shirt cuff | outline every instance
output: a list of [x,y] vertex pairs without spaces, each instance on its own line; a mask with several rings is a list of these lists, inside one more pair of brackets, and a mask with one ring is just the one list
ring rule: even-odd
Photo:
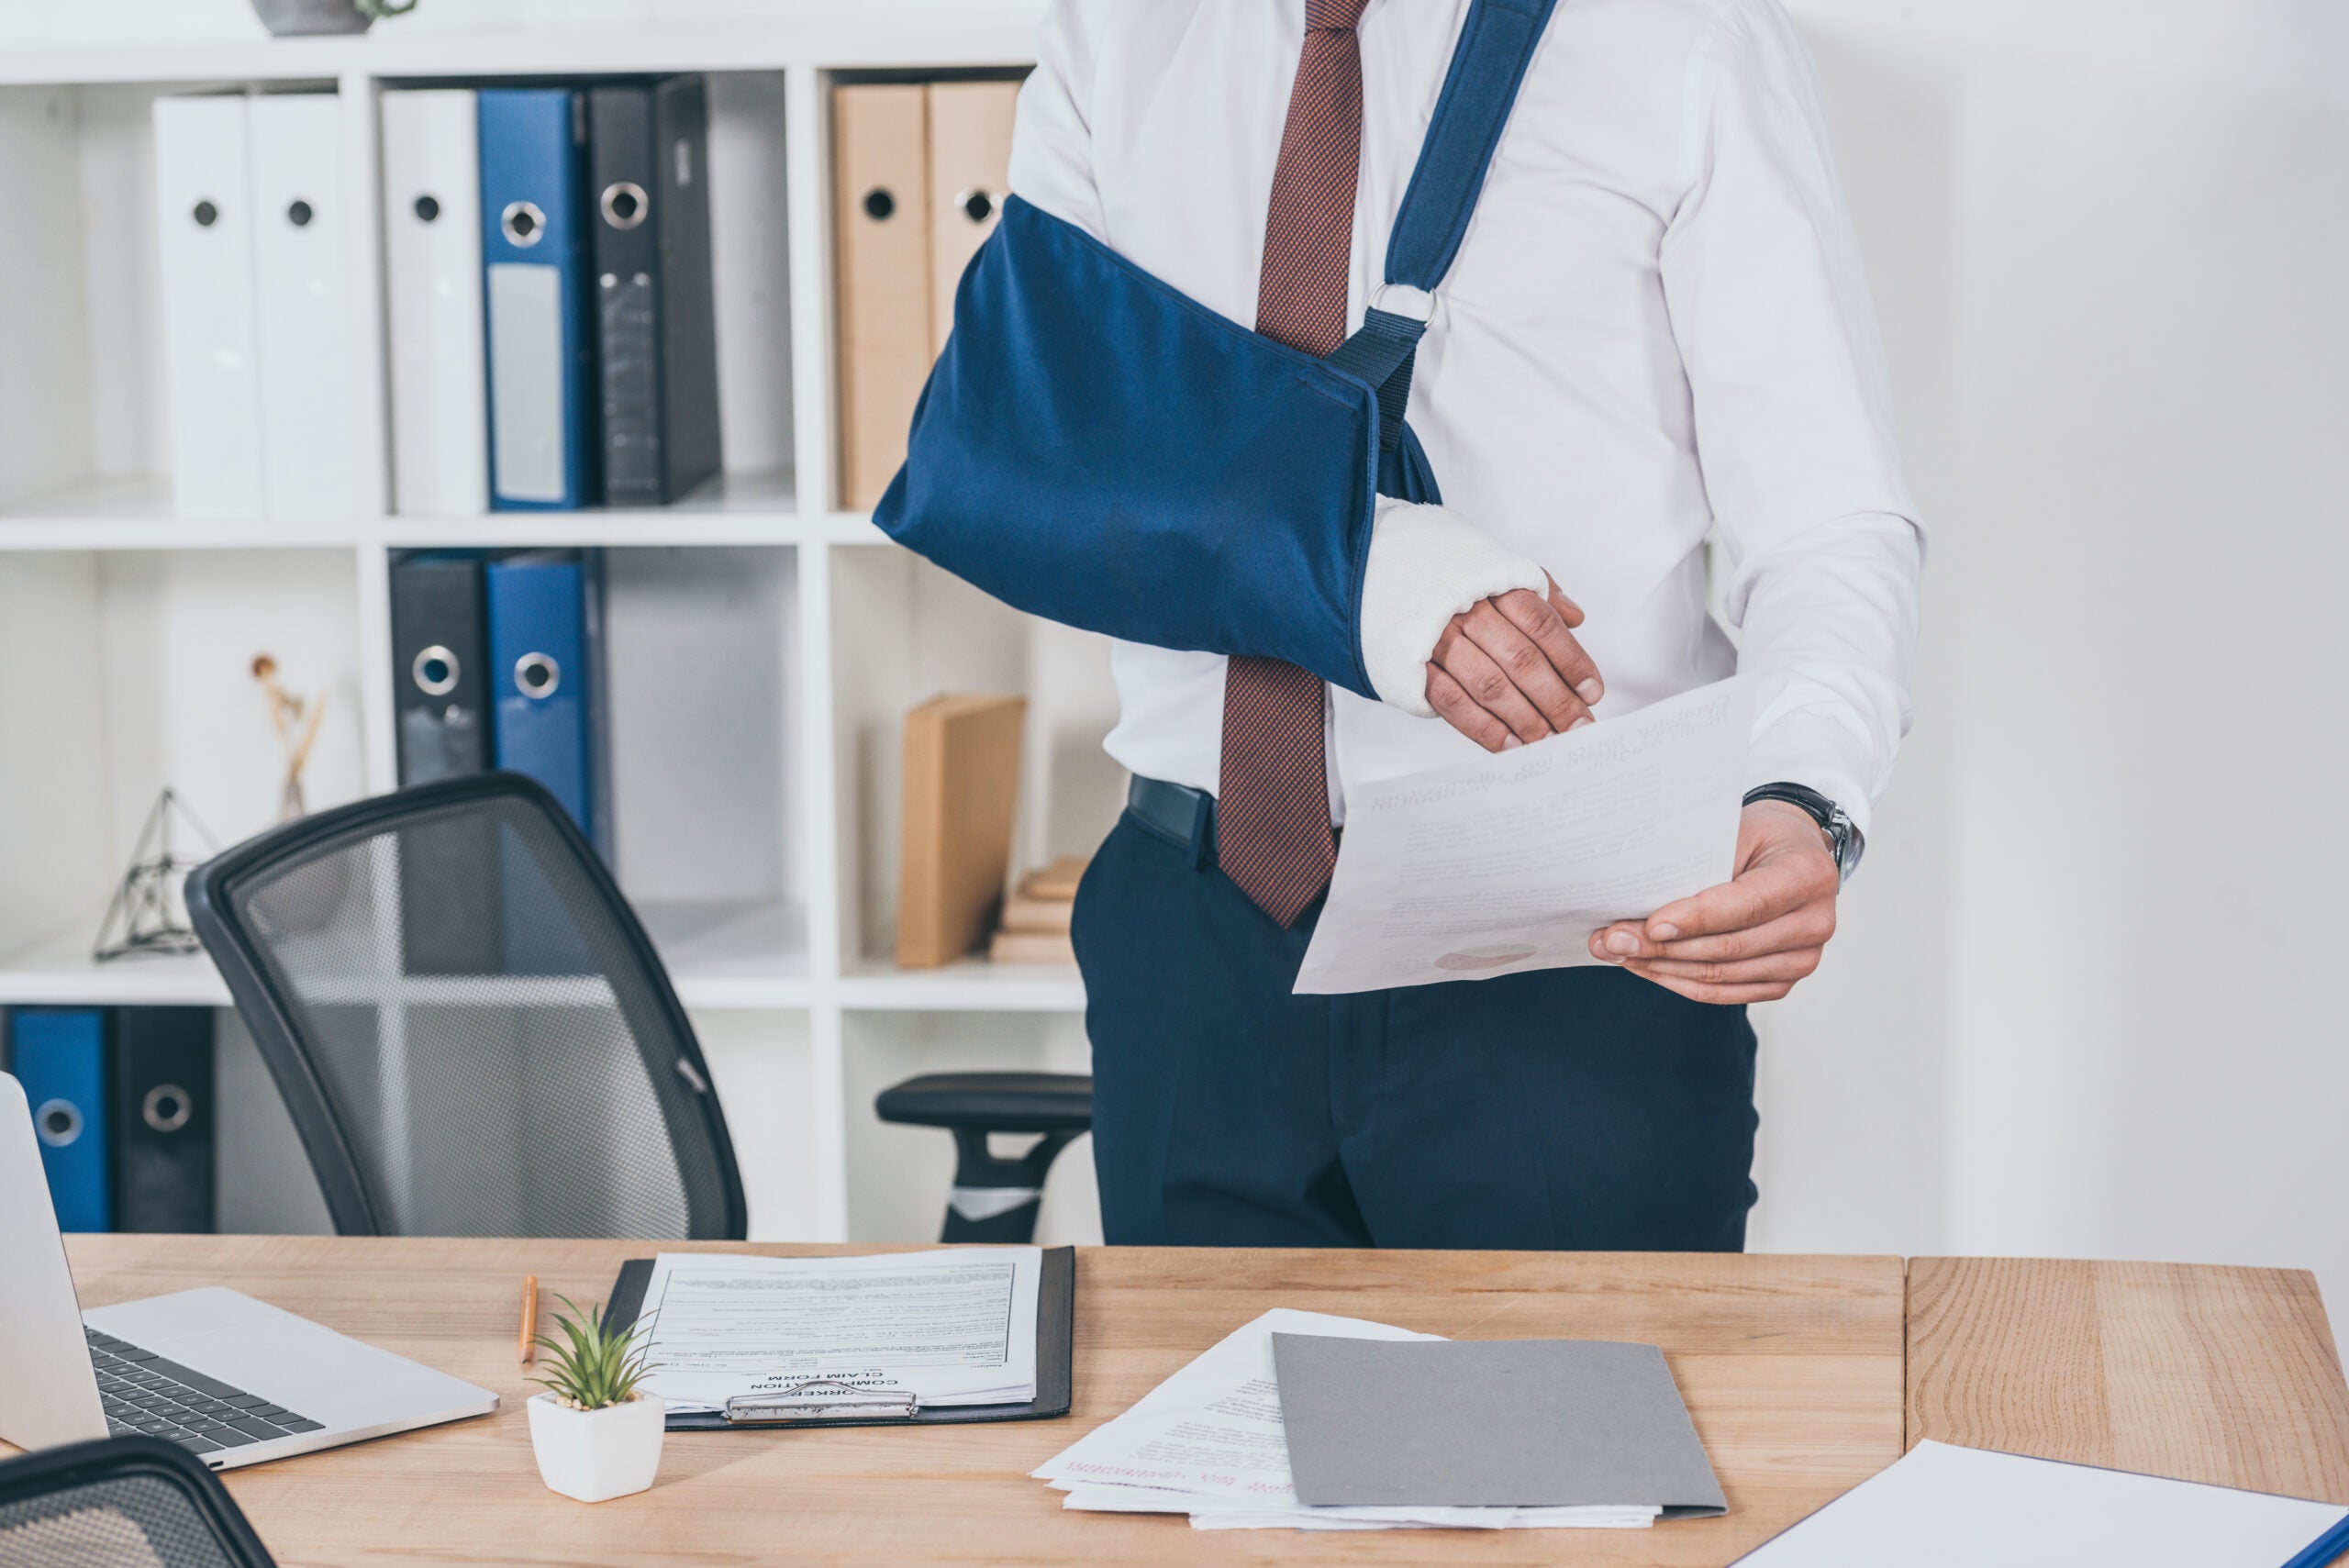
[[1360,628],[1363,660],[1379,700],[1419,717],[1435,717],[1426,698],[1426,666],[1449,620],[1484,600],[1521,587],[1539,595],[1547,592],[1548,576],[1537,563],[1496,543],[1484,531],[1446,507],[1378,497],[1364,583]]
[[1870,830],[1873,795],[1865,781],[1874,771],[1873,748],[1846,724],[1820,710],[1798,708],[1773,715],[1765,711],[1758,722],[1749,751],[1744,788],[1749,790],[1771,783],[1791,783],[1815,790],[1842,808],[1865,838]]

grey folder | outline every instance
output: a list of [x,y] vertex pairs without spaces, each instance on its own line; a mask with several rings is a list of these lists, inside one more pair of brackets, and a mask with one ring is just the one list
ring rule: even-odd
[[1296,1493],[1308,1505],[1535,1506],[1657,1505],[1666,1519],[1725,1514],[1726,1501],[1660,1350],[1651,1345],[1592,1340],[1395,1341],[1277,1333],[1272,1338],[1283,1418]]

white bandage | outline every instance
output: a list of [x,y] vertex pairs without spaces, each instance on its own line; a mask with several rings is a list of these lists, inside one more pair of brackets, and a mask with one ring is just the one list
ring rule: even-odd
[[1434,717],[1426,696],[1426,666],[1449,620],[1484,600],[1521,587],[1542,595],[1549,582],[1539,564],[1497,544],[1478,528],[1446,507],[1378,497],[1363,591],[1361,638],[1364,662],[1379,700],[1418,717]]

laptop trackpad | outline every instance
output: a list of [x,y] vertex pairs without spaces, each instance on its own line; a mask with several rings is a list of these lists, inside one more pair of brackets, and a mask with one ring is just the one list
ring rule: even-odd
[[376,1426],[389,1420],[467,1413],[495,1407],[495,1395],[224,1287],[206,1287],[90,1310],[83,1317],[92,1327],[124,1339],[213,1378],[228,1382],[331,1428]]

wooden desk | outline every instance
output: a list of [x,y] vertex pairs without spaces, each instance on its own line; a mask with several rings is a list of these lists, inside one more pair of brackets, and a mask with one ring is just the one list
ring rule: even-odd
[[[1722,1565],[1893,1460],[1911,1435],[1989,1442],[2105,1441],[2123,1462],[2154,1452],[2182,1474],[2216,1451],[2255,1471],[2216,1474],[2349,1501],[2349,1398],[2308,1275],[2231,1270],[2152,1271],[2132,1289],[2079,1293],[2052,1352],[2026,1327],[2055,1281],[2108,1265],[1920,1262],[1913,1284],[1897,1258],[1087,1250],[1079,1256],[1076,1410],[1070,1420],[972,1427],[670,1436],[653,1491],[591,1507],[554,1496],[538,1483],[520,1405],[530,1391],[512,1351],[521,1273],[580,1301],[602,1299],[618,1262],[643,1243],[95,1236],[69,1240],[84,1305],[221,1282],[501,1392],[507,1404],[492,1418],[230,1473],[228,1483],[284,1564],[824,1562],[1405,1562]],[[1729,1517],[1631,1532],[1193,1532],[1181,1518],[1068,1514],[1028,1470],[1130,1402],[1230,1329],[1275,1304],[1375,1318],[1458,1338],[1575,1336],[1644,1340],[1664,1346],[1732,1506]],[[2183,1344],[2202,1347],[2191,1379],[2113,1374]],[[2160,1444],[2183,1419],[2229,1436],[2180,1457]],[[2104,1346],[2099,1397],[2083,1395],[2086,1343]],[[1905,1327],[1912,1307],[1927,1339],[1917,1355]],[[758,1248],[778,1253],[876,1249]]]
[[2312,1275],[2298,1271],[2105,1262],[1924,1258],[1910,1262],[1908,1436],[2227,1485],[2349,1504],[2349,1393]]

